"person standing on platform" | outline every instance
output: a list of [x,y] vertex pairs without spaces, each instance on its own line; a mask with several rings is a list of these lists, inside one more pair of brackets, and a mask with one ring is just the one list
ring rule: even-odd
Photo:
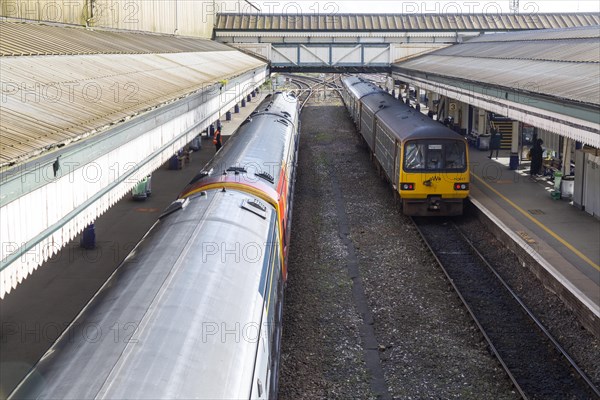
[[491,131],[491,135],[489,147],[490,149],[490,153],[488,157],[489,158],[491,159],[493,154],[494,150],[496,151],[496,155],[495,158],[498,159],[498,155],[501,144],[502,135],[494,128]]
[[217,128],[214,134],[213,143],[215,144],[216,148],[216,152],[217,152],[221,149],[222,145],[221,136],[221,129]]
[[543,142],[542,139],[537,139],[534,144],[530,152],[531,156],[530,175],[531,176],[539,175],[542,166],[543,150],[542,146]]

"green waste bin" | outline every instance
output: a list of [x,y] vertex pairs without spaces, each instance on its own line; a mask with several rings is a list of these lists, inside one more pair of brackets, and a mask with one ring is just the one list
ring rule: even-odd
[[146,198],[150,196],[151,192],[151,176],[149,175],[140,181],[132,190],[132,195],[134,200],[146,200]]
[[554,190],[560,192],[561,186],[562,176],[563,176],[562,172],[558,171],[555,171],[554,174]]

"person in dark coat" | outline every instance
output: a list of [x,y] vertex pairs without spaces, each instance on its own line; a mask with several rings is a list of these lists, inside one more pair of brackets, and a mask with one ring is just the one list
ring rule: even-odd
[[543,150],[542,146],[543,142],[542,139],[537,139],[532,148],[530,152],[531,157],[530,172],[530,176],[539,175],[542,165]]
[[217,129],[214,134],[213,143],[215,144],[216,148],[216,152],[218,152],[222,146],[221,135],[221,130],[219,129]]
[[499,150],[501,146],[501,140],[502,138],[501,133],[499,133],[496,129],[492,129],[491,132],[490,144],[489,145],[490,153],[488,157],[489,158],[491,159],[493,154],[494,150],[496,151],[496,155],[495,158],[498,159],[498,156]]

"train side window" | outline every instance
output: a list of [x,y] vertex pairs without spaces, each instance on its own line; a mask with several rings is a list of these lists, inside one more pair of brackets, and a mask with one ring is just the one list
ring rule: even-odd
[[287,241],[286,243],[286,225],[285,220],[282,225],[282,245],[284,246],[284,250],[285,249]]

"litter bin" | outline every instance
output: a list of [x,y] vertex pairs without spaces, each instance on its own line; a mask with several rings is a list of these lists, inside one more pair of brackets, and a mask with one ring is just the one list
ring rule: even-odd
[[171,170],[175,170],[180,169],[179,166],[179,160],[177,154],[174,154],[169,160],[168,169]]
[[152,176],[151,174],[146,177],[146,191],[147,197],[150,197],[152,192],[151,185]]
[[477,148],[480,150],[489,150],[490,138],[490,136],[486,135],[479,135],[477,141]]
[[554,186],[552,191],[551,192],[551,198],[555,200],[558,200],[562,198],[561,190],[562,172],[558,171],[554,171]]
[[573,197],[574,191],[574,176],[566,176],[562,178],[561,185],[561,189],[562,197],[571,198]]
[[201,140],[200,136],[196,136],[191,142],[190,145],[190,149],[194,151],[198,151],[201,150],[202,146]]
[[83,234],[80,242],[80,246],[83,248],[88,249],[94,249],[95,247],[95,228],[94,223],[92,223],[85,228],[84,229]]
[[132,196],[134,200],[141,201],[146,200],[147,196],[146,186],[147,184],[147,178],[143,178],[132,190]]
[[509,165],[509,169],[512,170],[517,170],[519,165],[519,157],[518,153],[511,153],[510,156]]
[[554,174],[554,190],[556,191],[560,191],[561,187],[562,176],[563,176],[562,172],[558,171],[555,171]]

